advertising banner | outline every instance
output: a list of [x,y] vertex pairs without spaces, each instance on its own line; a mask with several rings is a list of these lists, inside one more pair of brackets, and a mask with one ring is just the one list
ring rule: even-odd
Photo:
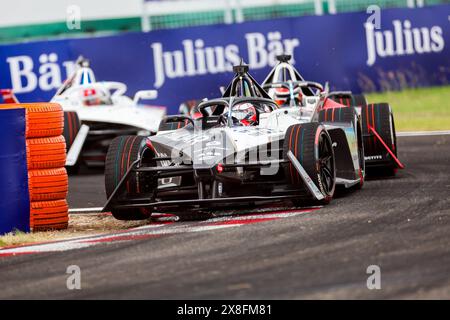
[[125,82],[128,87],[127,94],[132,97],[137,90],[157,89],[160,95],[154,104],[168,106],[171,113],[176,113],[181,102],[191,99],[214,98],[220,95],[219,87],[227,85],[232,76],[232,66],[240,63],[241,58],[250,65],[251,72],[257,80],[262,81],[276,62],[276,56],[283,53],[292,54],[295,65],[306,79],[324,83],[328,81],[332,89],[360,91],[394,90],[411,87],[449,84],[450,76],[450,4],[412,9],[389,9],[369,14],[364,12],[319,16],[308,16],[268,20],[229,25],[218,25],[154,31],[147,33],[128,33],[112,36],[58,40],[5,45],[0,45],[0,88],[13,88],[20,101],[48,101],[74,67],[74,62],[80,54],[89,60],[98,80]]

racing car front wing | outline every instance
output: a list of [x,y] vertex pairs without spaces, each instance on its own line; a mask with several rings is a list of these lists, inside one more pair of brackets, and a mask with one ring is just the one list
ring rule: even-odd
[[[107,201],[103,210],[105,212],[115,209],[150,208],[180,208],[183,206],[197,206],[202,207],[215,204],[221,204],[232,205],[237,203],[270,202],[299,198],[298,191],[290,189],[278,189],[270,195],[230,196],[222,197],[213,192],[210,197],[205,197],[203,190],[203,181],[197,181],[197,190],[185,189],[182,187],[176,188],[171,192],[175,192],[179,195],[196,195],[196,197],[191,199],[183,199],[156,201],[158,194],[171,191],[155,188],[152,193],[140,197],[136,196],[132,197],[124,193],[127,182],[131,176],[141,173],[151,173],[154,179],[177,176],[189,173],[193,173],[197,170],[191,165],[166,166],[148,167],[139,167],[140,160],[135,160],[127,171]],[[276,164],[280,165],[292,162],[294,166],[301,176],[309,192],[318,200],[323,199],[323,195],[308,175],[294,155],[291,153],[288,160],[279,160],[256,163],[244,163],[220,164],[223,170],[234,168],[263,168]],[[168,158],[155,158],[154,161],[162,161],[169,160]],[[213,171],[217,167],[211,169],[211,177],[216,177]],[[213,179],[213,187],[215,191],[217,180]],[[278,181],[281,185],[284,181]]]

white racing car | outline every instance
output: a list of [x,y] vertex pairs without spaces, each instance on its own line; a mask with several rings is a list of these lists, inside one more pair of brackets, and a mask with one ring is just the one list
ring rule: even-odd
[[388,103],[372,103],[368,104],[366,99],[363,95],[353,94],[349,91],[341,91],[329,92],[325,95],[319,95],[311,91],[305,84],[309,83],[300,74],[289,62],[291,55],[281,55],[277,57],[279,62],[269,74],[263,83],[263,88],[267,90],[269,95],[282,107],[298,106],[305,111],[309,105],[320,104],[321,112],[318,119],[325,123],[346,122],[352,118],[352,113],[357,113],[362,133],[362,140],[364,147],[364,160],[367,171],[372,174],[384,176],[394,176],[397,170],[405,167],[397,157],[397,147],[394,118],[392,109]]
[[[352,108],[342,108],[347,117],[341,121],[329,123],[319,120],[324,112],[318,102],[326,93],[320,84],[309,82],[296,83],[297,87],[312,93],[307,99],[314,101],[303,107],[280,108],[248,72],[248,67],[242,64],[233,68],[236,74],[221,98],[202,102],[197,108],[201,116],[194,119],[184,115],[166,117],[162,123],[180,123],[180,129],[160,131],[157,135],[145,138],[131,135],[119,137],[113,140],[108,152],[105,170],[105,189],[108,200],[103,211],[110,211],[119,220],[135,220],[149,218],[153,211],[189,214],[206,209],[213,209],[220,206],[233,207],[239,203],[248,204],[290,200],[296,205],[315,203],[328,204],[333,197],[336,183],[348,187],[361,187],[363,180],[361,173],[364,165],[362,149],[362,140],[359,118]],[[321,96],[313,95],[318,90]]]
[[139,104],[143,100],[157,99],[157,90],[146,90],[138,91],[132,99],[125,95],[127,87],[124,83],[107,81],[97,82],[93,71],[89,66],[89,62],[81,56],[77,62],[76,70],[63,84],[51,101],[61,104],[65,112],[65,125],[64,134],[68,150],[66,166],[69,171],[76,172],[81,162],[89,166],[104,165],[107,150],[111,140],[118,136],[127,134],[148,136],[157,132],[160,121],[166,114],[166,107]]

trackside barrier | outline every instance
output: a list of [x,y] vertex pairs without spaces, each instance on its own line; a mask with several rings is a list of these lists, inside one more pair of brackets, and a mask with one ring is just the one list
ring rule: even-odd
[[32,103],[28,104],[12,104],[0,105],[0,200],[0,234],[18,230],[26,232],[33,231],[63,229],[68,227],[68,207],[66,199],[68,190],[68,177],[64,167],[65,161],[65,141],[62,135],[64,121],[62,107],[58,104],[44,103]]
[[108,36],[75,38],[47,41],[38,41],[16,44],[0,44],[0,88],[12,88],[20,102],[49,101],[63,82],[73,71],[75,61],[80,54],[89,59],[98,81],[119,81],[127,84],[127,94],[132,95],[139,90],[158,89],[158,98],[150,103],[168,107],[168,114],[177,114],[181,103],[192,99],[214,98],[220,95],[220,86],[226,85],[232,77],[232,66],[240,63],[241,58],[250,65],[251,73],[259,83],[263,81],[276,62],[276,54],[292,54],[292,61],[306,79],[322,83],[329,82],[331,91],[351,91],[355,93],[376,91],[397,90],[409,87],[444,85],[450,83],[450,35],[449,20],[450,4],[417,8],[387,9],[375,15],[359,12],[320,16],[306,16],[207,26],[152,31],[147,33],[131,32]]
[[0,204],[0,235],[15,229],[26,231],[30,230],[28,185],[26,147],[25,136],[25,109],[7,105],[5,106],[0,106]]

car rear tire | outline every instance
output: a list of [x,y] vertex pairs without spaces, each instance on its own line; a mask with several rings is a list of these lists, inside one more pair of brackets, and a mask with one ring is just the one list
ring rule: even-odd
[[167,122],[163,121],[166,120],[163,118],[159,125],[158,132],[166,131],[170,131],[180,129],[186,127],[189,123],[189,121],[185,120],[186,121],[171,122]]
[[366,97],[362,94],[353,94],[352,97],[352,106],[356,106],[360,107],[367,106],[368,103]]
[[[110,197],[134,161],[140,158],[143,147],[146,137],[142,136],[121,136],[114,139],[111,143],[107,153],[105,167],[105,189],[107,198]],[[135,209],[112,209],[111,212],[114,217],[119,220],[143,220],[151,217],[151,209],[137,208]],[[140,193],[140,183],[138,173],[134,176],[131,176],[127,183],[127,193],[130,195],[136,195]]]
[[[64,114],[64,124],[63,135],[65,139],[66,143],[66,152],[68,152],[72,146],[75,139],[81,127],[81,123],[79,119],[77,112],[67,111]],[[80,167],[80,159],[72,166],[67,166],[66,169],[69,174],[78,174]]]
[[397,166],[393,158],[373,133],[371,132],[370,127],[373,127],[390,149],[397,157],[397,145],[395,127],[393,114],[390,105],[386,103],[381,103],[377,104],[370,104],[362,108],[361,114],[364,140],[364,148],[366,157],[376,157],[380,156],[383,158],[371,168],[370,161],[376,161],[378,160],[368,159],[368,172],[386,176],[393,176],[396,174]]
[[340,107],[338,108],[328,108],[320,111],[319,114],[319,122],[350,122],[353,124],[355,123],[355,119],[357,119],[356,112],[354,108],[350,108]]
[[[290,159],[286,156],[290,150],[303,167],[312,180],[326,198],[320,201],[316,201],[315,197],[311,196],[301,177],[293,165],[290,162],[285,168],[285,174],[290,184],[295,186],[305,193],[310,200],[312,199],[314,203],[327,204],[332,200],[334,194],[336,181],[335,166],[335,161],[331,138],[323,126],[318,123],[307,123],[303,124],[299,124],[289,127],[286,133],[283,147],[284,151],[284,159]],[[293,203],[297,205],[301,204],[300,200]]]
[[189,100],[184,102],[180,104],[179,110],[179,114],[189,116],[194,116],[198,113],[199,113],[198,105],[204,100],[200,99],[195,99],[193,100]]
[[350,95],[347,94],[343,95],[331,95],[330,98],[334,101],[348,107],[358,107],[367,106],[367,101],[366,97],[362,94],[352,94]]

